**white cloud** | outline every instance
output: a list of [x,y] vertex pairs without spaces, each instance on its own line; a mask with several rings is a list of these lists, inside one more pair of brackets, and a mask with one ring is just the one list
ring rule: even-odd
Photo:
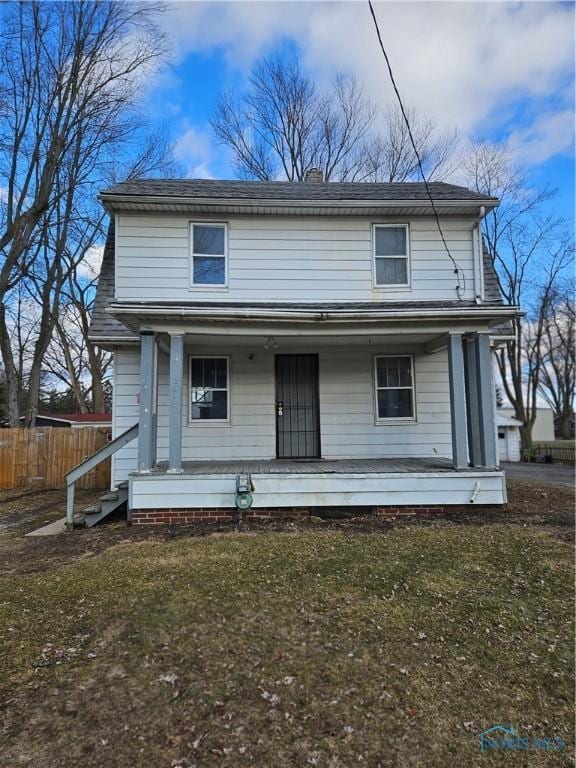
[[574,111],[567,109],[556,112],[547,112],[539,115],[529,127],[523,130],[514,131],[509,137],[508,144],[513,159],[519,164],[536,165],[544,162],[553,156],[570,152],[574,147]]
[[[538,103],[564,92],[574,66],[573,9],[570,3],[432,2],[376,2],[376,13],[404,101],[426,115],[434,117],[440,126],[457,126],[468,134],[480,127],[505,125],[512,104],[525,100]],[[327,83],[339,70],[356,74],[374,100],[382,104],[392,102],[393,95],[366,2],[221,2],[215,3],[189,2],[177,4],[165,21],[180,56],[221,47],[232,70],[246,73],[256,58],[276,48],[282,41],[293,40],[299,45],[305,65],[319,83]],[[567,147],[559,123],[566,120],[558,117],[557,140],[545,148],[545,142],[537,137],[546,128],[540,119],[526,135],[535,159]]]
[[104,245],[94,245],[88,248],[83,258],[79,263],[77,269],[78,276],[88,280],[92,280],[99,275],[104,251]]
[[214,157],[214,149],[212,139],[209,133],[189,126],[185,131],[176,141],[174,149],[174,154],[177,160],[184,166],[186,178],[214,178],[214,174],[210,167],[210,165]]

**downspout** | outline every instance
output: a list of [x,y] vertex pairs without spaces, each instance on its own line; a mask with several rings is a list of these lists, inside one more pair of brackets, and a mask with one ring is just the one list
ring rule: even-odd
[[472,231],[473,247],[474,279],[474,296],[476,304],[481,304],[484,299],[484,278],[482,243],[482,237],[481,222],[485,214],[485,207],[481,206],[479,210],[479,217],[474,226]]
[[484,276],[483,242],[482,231],[482,221],[486,214],[485,206],[480,206],[480,219],[477,226],[478,234],[479,269],[480,279],[480,297],[483,302],[485,297]]

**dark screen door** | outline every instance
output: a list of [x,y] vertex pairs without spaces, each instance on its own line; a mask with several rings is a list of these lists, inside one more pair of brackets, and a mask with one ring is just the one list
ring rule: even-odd
[[276,404],[277,458],[320,458],[318,376],[318,355],[276,355]]

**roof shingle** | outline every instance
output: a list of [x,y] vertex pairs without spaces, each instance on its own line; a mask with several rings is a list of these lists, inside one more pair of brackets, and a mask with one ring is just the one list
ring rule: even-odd
[[115,232],[114,219],[111,218],[108,229],[99,278],[91,317],[89,333],[91,338],[114,338],[120,341],[128,341],[135,338],[133,333],[106,311],[106,307],[113,301],[115,292],[114,282],[115,278]]
[[[312,182],[286,182],[186,179],[143,179],[123,182],[103,191],[103,199],[115,196],[172,197],[216,199],[290,201],[300,200],[307,201],[428,201],[428,195],[424,183],[413,182],[399,183]],[[430,182],[428,185],[434,201],[472,201],[495,203],[496,199],[460,186],[439,182]]]

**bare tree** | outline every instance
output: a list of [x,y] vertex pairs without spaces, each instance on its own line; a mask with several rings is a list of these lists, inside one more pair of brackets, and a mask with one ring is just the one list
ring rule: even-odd
[[92,196],[97,179],[110,175],[138,137],[143,123],[134,107],[142,77],[164,50],[163,38],[155,23],[162,6],[155,3],[126,3],[113,0],[97,2],[13,3],[6,8],[0,40],[0,184],[3,192],[0,204],[0,347],[5,371],[10,424],[18,424],[17,369],[13,361],[6,314],[11,292],[20,281],[27,280],[31,293],[40,301],[42,308],[32,367],[26,418],[29,423],[34,421],[41,362],[51,338],[59,293],[67,271],[61,260],[72,251],[83,252],[70,229],[70,217],[82,195]]
[[[28,378],[30,370],[30,350],[33,346],[38,324],[38,312],[36,303],[31,300],[23,282],[19,282],[10,295],[10,301],[5,304],[0,305],[0,342],[3,346],[2,351],[4,360],[10,361],[2,375],[3,391],[2,403],[5,417],[9,416],[10,397],[14,399],[12,410],[18,413],[24,402],[28,384]],[[7,382],[9,376],[11,377],[10,387]]]
[[[240,99],[227,92],[221,97],[212,122],[213,130],[222,143],[230,149],[237,174],[243,178],[263,180],[286,179],[292,181],[303,181],[309,168],[320,168],[325,180],[358,181],[406,181],[420,176],[405,124],[399,110],[391,108],[382,114],[366,97],[355,79],[351,77],[338,76],[327,93],[323,93],[302,70],[296,56],[288,60],[270,56],[257,62],[252,71],[247,92]],[[432,120],[419,119],[411,109],[412,126],[427,175],[434,179],[447,170],[455,148],[456,132],[438,133]],[[377,129],[380,124],[385,127],[380,135]]]
[[106,411],[106,400],[105,383],[111,372],[111,354],[93,345],[88,337],[90,316],[94,301],[96,278],[85,280],[76,272],[69,277],[63,289],[59,312],[55,326],[55,333],[45,359],[45,368],[63,385],[70,388],[74,394],[78,409],[83,413],[95,412],[100,413]]
[[543,357],[539,391],[553,410],[559,435],[564,439],[569,439],[573,436],[574,402],[576,394],[576,310],[572,291],[561,288],[552,295],[543,322]]
[[212,124],[217,137],[231,149],[237,173],[240,177],[269,180],[281,177],[293,181],[305,179],[306,171],[313,167],[321,168],[325,179],[340,178],[352,172],[357,167],[359,150],[374,121],[375,109],[363,95],[359,86],[353,79],[337,78],[329,95],[320,94],[313,82],[303,73],[296,58],[286,61],[274,56],[260,60],[254,67],[250,77],[250,87],[244,98],[236,99],[229,91],[221,97]]
[[[354,175],[354,181],[387,182],[402,182],[421,179],[421,174],[403,115],[398,107],[389,107],[384,113],[383,130],[364,145],[362,165]],[[456,147],[458,140],[457,130],[438,131],[436,124],[432,119],[420,117],[412,107],[407,111],[412,133],[426,179],[432,181],[450,176],[455,170]]]
[[[546,320],[559,282],[572,257],[571,245],[568,239],[560,234],[556,224],[547,225],[540,223],[541,228],[528,236],[524,233],[510,232],[510,251],[514,269],[508,272],[507,294],[526,309],[526,316],[513,319],[515,337],[497,350],[496,359],[506,395],[514,408],[516,418],[523,422],[520,429],[523,449],[529,449],[532,444],[532,431],[537,416],[538,398],[545,369]],[[531,277],[528,268],[531,262],[538,264],[538,278]]]
[[[530,221],[530,217],[537,216],[542,204],[553,196],[553,192],[548,189],[539,190],[531,182],[527,174],[516,166],[506,148],[491,142],[469,142],[468,149],[460,160],[468,184],[475,190],[500,199],[500,206],[490,210],[483,221],[483,240],[499,277],[502,270],[507,271],[506,245],[512,228],[517,227],[521,231],[523,222]],[[506,288],[507,278],[500,280],[500,288],[504,292]],[[509,304],[510,299],[506,297]]]
[[490,143],[473,143],[464,163],[470,185],[478,191],[500,198],[500,207],[488,213],[483,222],[483,238],[496,272],[504,301],[511,306],[522,306],[526,314],[513,319],[514,338],[505,342],[496,352],[496,359],[504,391],[522,425],[520,429],[523,449],[529,449],[532,444],[532,431],[537,412],[537,399],[543,375],[546,322],[554,296],[573,258],[572,240],[561,219],[541,215],[541,205],[552,196],[550,190],[537,190],[526,176],[514,165],[505,149]]

